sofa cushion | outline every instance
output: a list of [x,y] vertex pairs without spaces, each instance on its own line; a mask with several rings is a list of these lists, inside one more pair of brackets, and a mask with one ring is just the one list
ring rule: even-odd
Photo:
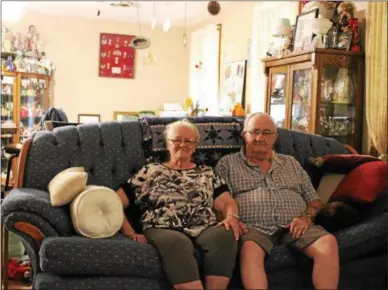
[[323,176],[319,183],[317,190],[317,192],[321,199],[324,204],[326,204],[341,182],[345,177],[346,176],[345,174],[329,173]]
[[50,194],[50,201],[53,206],[61,206],[69,204],[85,187],[87,183],[87,174],[83,167],[71,167],[64,170],[59,173],[49,182],[48,186],[48,190]]
[[278,270],[288,268],[295,267],[298,265],[298,261],[297,257],[291,248],[285,245],[275,245],[272,250],[270,255],[265,259],[265,268],[267,273]]
[[328,172],[335,173],[346,174],[350,172],[362,164],[374,161],[378,161],[379,159],[375,157],[369,155],[349,154],[330,154],[320,157],[314,158],[310,158],[310,162],[320,169],[323,174]]
[[128,289],[134,289],[151,290],[162,289],[160,281],[155,279],[132,277],[60,277],[46,273],[39,272],[34,281],[33,289],[38,290],[77,290],[75,289],[84,290],[108,290],[113,289],[117,290]]
[[119,231],[123,222],[123,216],[122,203],[118,195],[113,190],[106,187],[89,185],[74,199],[70,206],[73,225],[78,234],[91,238],[104,238],[111,237]]
[[162,268],[158,254],[154,248],[148,244],[142,244],[127,238],[120,234],[113,236],[115,237],[104,239],[91,239],[79,236],[65,237],[53,237],[44,239],[39,253],[41,270],[50,274],[63,275],[75,275],[79,276],[83,275],[120,276],[126,276],[150,278],[157,279],[163,277]]
[[363,164],[353,170],[342,180],[333,194],[330,200],[340,200],[345,197],[349,198],[355,202],[371,202],[375,200],[379,194],[381,194],[388,185],[388,163],[383,161],[376,161]]
[[369,219],[357,224],[341,230],[335,233],[339,247],[341,263],[350,261],[367,255],[372,252],[376,251],[378,249],[387,247],[388,221],[388,212],[369,218]]

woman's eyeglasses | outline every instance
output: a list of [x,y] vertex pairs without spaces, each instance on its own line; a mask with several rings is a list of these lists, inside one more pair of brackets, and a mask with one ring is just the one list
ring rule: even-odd
[[168,141],[170,141],[175,145],[179,145],[183,143],[189,146],[193,146],[197,145],[198,142],[196,140],[186,139],[182,139],[176,138],[178,139],[168,139]]
[[246,132],[249,133],[252,137],[256,137],[260,135],[261,133],[263,137],[268,137],[274,134],[275,134],[275,133],[268,129],[263,130],[257,129],[249,131]]

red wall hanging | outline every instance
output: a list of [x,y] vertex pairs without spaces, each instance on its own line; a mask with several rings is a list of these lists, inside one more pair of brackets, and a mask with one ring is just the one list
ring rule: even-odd
[[125,78],[129,78],[133,79],[135,71],[135,49],[130,46],[130,42],[136,36],[132,35],[113,34],[105,33],[100,33],[100,38],[99,67],[99,77]]

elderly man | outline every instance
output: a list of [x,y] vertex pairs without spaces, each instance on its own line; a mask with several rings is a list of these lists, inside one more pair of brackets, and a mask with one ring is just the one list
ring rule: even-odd
[[308,176],[301,166],[293,157],[275,153],[272,148],[278,136],[274,121],[268,114],[256,113],[246,118],[242,135],[246,146],[238,153],[223,157],[217,165],[216,170],[226,181],[239,207],[240,218],[244,234],[241,239],[240,265],[243,284],[246,289],[266,289],[268,285],[264,267],[264,257],[270,253],[274,243],[284,243],[289,245],[294,249],[302,252],[314,260],[314,265],[312,279],[316,289],[338,289],[339,267],[338,247],[335,237],[321,227],[314,224],[314,218],[318,212],[322,208],[322,204],[312,185]]

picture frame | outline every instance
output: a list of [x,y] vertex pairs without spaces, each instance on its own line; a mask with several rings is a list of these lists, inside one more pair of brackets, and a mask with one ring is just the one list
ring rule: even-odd
[[99,123],[100,121],[100,114],[78,114],[78,123]]
[[306,50],[310,48],[314,35],[312,29],[311,20],[318,17],[319,12],[318,8],[306,12],[298,15],[296,19],[295,30],[293,40],[293,52]]
[[132,111],[114,111],[113,114],[113,119],[116,121],[125,121],[130,120],[137,119],[139,116],[138,112]]
[[349,51],[352,43],[353,33],[351,32],[342,32],[344,33],[340,33],[337,35],[336,46],[337,49],[345,50]]
[[221,99],[220,101],[223,114],[227,114],[230,110],[231,111],[236,103],[240,103],[245,109],[246,78],[247,68],[247,60],[242,60],[240,61],[236,61],[224,64],[223,83]]
[[131,45],[131,41],[137,36],[133,35],[129,35],[106,33],[100,33],[99,44],[99,62],[98,73],[99,77],[113,78],[130,79],[135,79],[135,65],[136,51]]

